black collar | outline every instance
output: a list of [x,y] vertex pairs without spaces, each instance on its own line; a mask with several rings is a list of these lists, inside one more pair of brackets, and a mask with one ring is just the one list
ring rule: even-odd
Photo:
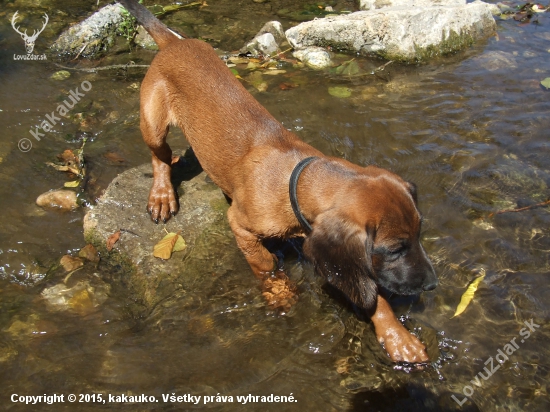
[[318,157],[309,157],[302,160],[297,164],[292,172],[290,179],[289,186],[289,193],[291,205],[294,213],[299,222],[306,233],[307,234],[311,233],[312,227],[303,215],[300,209],[297,198],[297,185],[300,175],[307,165],[308,165]]

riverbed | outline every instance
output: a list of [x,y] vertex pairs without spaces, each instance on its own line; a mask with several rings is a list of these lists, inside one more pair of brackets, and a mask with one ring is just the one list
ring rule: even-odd
[[[338,64],[353,60],[359,72],[347,76],[332,70],[315,71],[284,61],[276,75],[263,74],[261,81],[241,65],[235,67],[246,87],[286,127],[323,152],[361,165],[376,164],[416,183],[424,221],[422,239],[440,280],[439,288],[420,297],[393,299],[393,306],[429,343],[434,362],[421,371],[391,364],[375,340],[371,325],[360,320],[348,306],[328,295],[309,265],[293,255],[286,266],[300,285],[300,300],[287,316],[268,309],[255,279],[231,236],[212,236],[213,248],[204,262],[231,255],[231,261],[214,273],[208,263],[196,270],[209,279],[196,289],[181,291],[152,309],[139,311],[119,283],[121,274],[106,264],[88,265],[66,282],[87,281],[101,297],[91,306],[59,309],[47,301],[43,291],[67,280],[58,263],[63,255],[76,255],[85,244],[82,231],[83,215],[117,174],[151,160],[139,130],[139,85],[146,69],[137,67],[90,72],[79,69],[132,61],[139,66],[149,64],[155,52],[135,50],[77,66],[55,60],[19,61],[12,56],[25,53],[24,43],[9,24],[13,11],[29,15],[26,24],[49,12],[49,28],[36,41],[35,54],[43,54],[62,29],[95,11],[95,1],[51,0],[36,4],[1,1],[0,24],[0,369],[0,400],[7,410],[211,410],[426,411],[546,411],[550,406],[547,390],[550,362],[548,280],[550,273],[550,206],[534,207],[550,198],[550,93],[540,82],[550,76],[550,12],[522,22],[497,18],[497,34],[460,53],[417,65],[386,64],[381,60],[336,54]],[[239,49],[266,22],[277,18],[287,28],[296,23],[277,12],[315,10],[305,2],[209,0],[207,6],[173,14],[171,19],[217,48],[221,56]],[[47,190],[61,188],[71,177],[45,164],[67,149],[79,150],[84,140],[88,179],[79,210],[66,213],[37,207],[34,200]],[[30,133],[78,87],[83,96],[67,117],[38,140]],[[471,303],[461,315],[452,317],[469,283],[485,273]],[[19,396],[64,394],[63,402],[31,406],[21,403]],[[172,130],[168,141],[176,153],[183,153],[189,147],[180,131]],[[66,80],[52,80],[51,75],[63,69],[58,64],[71,67]],[[334,2],[335,8],[353,8],[353,2]]]

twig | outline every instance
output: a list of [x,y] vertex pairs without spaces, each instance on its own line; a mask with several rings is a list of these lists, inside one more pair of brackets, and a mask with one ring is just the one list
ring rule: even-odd
[[508,209],[502,210],[492,213],[488,216],[490,218],[494,216],[494,215],[513,212],[519,212],[528,210],[533,209],[539,207],[550,205],[550,199],[548,200],[543,202],[528,206],[520,208],[514,209]]
[[87,47],[88,43],[87,41],[78,53],[74,59],[71,60],[73,61],[78,59],[78,58],[85,49]]
[[67,67],[56,63],[57,66],[64,69],[71,70],[90,72],[94,72],[98,71],[116,69],[126,69],[131,67],[134,68],[147,68],[151,66],[149,65],[126,64],[125,64],[106,66],[99,67],[93,68],[85,68]]
[[389,61],[387,62],[381,66],[380,66],[374,70],[373,70],[372,74],[374,74],[379,71],[383,71],[388,65],[393,63],[395,61]]

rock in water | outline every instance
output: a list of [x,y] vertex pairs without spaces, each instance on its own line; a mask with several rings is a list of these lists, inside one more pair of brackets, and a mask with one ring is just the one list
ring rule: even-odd
[[329,17],[303,23],[286,31],[287,38],[291,46],[298,49],[314,46],[330,47],[339,50],[366,55],[373,55],[392,60],[411,63],[454,52],[469,46],[478,40],[494,33],[496,26],[489,4],[479,1],[466,4],[466,0],[441,0],[437,1],[419,0],[411,2],[400,0],[388,0],[388,7],[379,8],[382,2],[364,1],[365,7],[375,8],[342,16]]
[[49,208],[60,209],[66,211],[77,209],[79,207],[77,201],[77,196],[76,192],[69,190],[54,190],[45,193],[39,196],[36,201],[36,204],[40,206]]
[[125,18],[123,14],[124,8],[119,4],[107,5],[82,22],[71,27],[68,30],[64,31],[51,47],[52,51],[68,58],[74,57],[78,55],[88,58],[96,58],[109,49],[114,44],[115,40],[117,27],[122,23]]
[[[206,174],[187,173],[183,178],[177,177],[179,165],[173,169],[173,178],[182,182],[175,185],[179,195],[180,211],[164,225],[153,223],[145,210],[152,181],[152,168],[149,163],[126,171],[115,178],[93,209],[89,210],[84,219],[84,235],[87,242],[93,244],[100,254],[102,261],[124,273],[123,279],[125,291],[145,308],[150,308],[178,290],[192,290],[202,283],[211,281],[213,273],[224,273],[244,258],[237,247],[226,219],[228,204],[220,189],[206,179]],[[168,261],[153,257],[154,245],[166,235],[164,228],[169,232],[180,233],[187,244],[185,251],[174,253]],[[122,234],[111,251],[107,251],[106,242],[111,235],[120,230]]]

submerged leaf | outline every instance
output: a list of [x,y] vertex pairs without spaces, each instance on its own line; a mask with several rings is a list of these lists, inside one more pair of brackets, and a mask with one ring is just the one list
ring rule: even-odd
[[478,286],[485,277],[485,272],[486,271],[482,270],[482,274],[471,282],[467,289],[462,296],[459,305],[458,305],[455,313],[452,318],[457,316],[461,314],[465,310],[472,300],[474,296],[476,289],[477,291]]
[[351,96],[351,89],[347,87],[344,87],[336,86],[334,87],[329,87],[328,90],[329,94],[335,97],[342,98],[346,98]]
[[550,89],[550,77],[548,77],[541,81],[541,85],[547,89]]
[[65,255],[61,258],[60,263],[67,273],[74,270],[84,265],[84,264],[83,260],[79,257],[73,257],[69,255]]

